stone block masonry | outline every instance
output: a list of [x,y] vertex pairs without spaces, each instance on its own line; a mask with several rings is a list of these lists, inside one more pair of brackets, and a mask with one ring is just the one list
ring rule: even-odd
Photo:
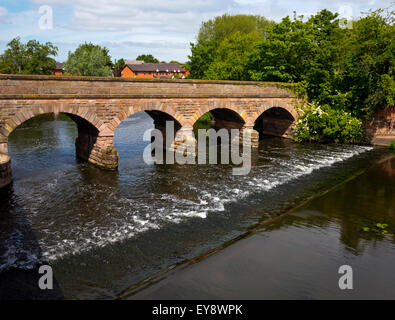
[[12,181],[11,162],[11,160],[9,156],[2,154],[0,154],[0,188],[1,188],[11,183]]
[[[242,131],[246,129],[251,130],[253,148],[257,146],[259,134],[255,129],[256,120],[266,111],[275,108],[283,108],[291,124],[298,118],[295,106],[298,102],[294,94],[289,90],[284,88],[284,84],[252,82],[184,80],[107,78],[95,77],[37,76],[17,75],[0,75],[0,153],[1,157],[0,168],[0,187],[11,182],[11,171],[8,153],[8,138],[11,132],[23,122],[37,115],[48,113],[65,113],[77,124],[78,134],[76,141],[76,153],[78,157],[105,169],[116,169],[118,165],[118,153],[113,144],[114,131],[123,120],[138,112],[145,111],[153,118],[155,127],[163,131],[166,121],[174,121],[176,130],[171,148],[175,148],[190,137],[194,123],[206,112],[211,111],[217,123],[217,127],[237,127]],[[276,122],[282,124],[282,130],[271,127],[271,133],[288,135],[292,131],[287,131],[281,119]]]

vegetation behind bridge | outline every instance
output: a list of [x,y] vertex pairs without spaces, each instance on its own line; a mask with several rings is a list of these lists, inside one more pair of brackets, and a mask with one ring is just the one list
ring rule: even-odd
[[232,80],[278,81],[294,83],[301,83],[301,87],[305,88],[307,97],[310,102],[297,126],[296,138],[301,141],[322,141],[357,142],[363,139],[362,121],[371,118],[377,111],[394,105],[395,95],[394,67],[395,61],[395,37],[394,12],[387,9],[380,9],[364,14],[357,21],[340,21],[337,14],[324,9],[307,19],[302,16],[286,17],[279,24],[269,21],[262,17],[249,15],[221,16],[203,23],[199,32],[196,43],[192,43],[189,69],[193,78]]

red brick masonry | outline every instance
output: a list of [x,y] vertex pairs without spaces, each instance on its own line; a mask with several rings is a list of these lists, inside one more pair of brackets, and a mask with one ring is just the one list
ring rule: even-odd
[[366,126],[366,133],[370,142],[375,145],[381,145],[385,146],[391,144],[392,141],[395,141],[395,107],[391,107],[377,113],[373,118]]

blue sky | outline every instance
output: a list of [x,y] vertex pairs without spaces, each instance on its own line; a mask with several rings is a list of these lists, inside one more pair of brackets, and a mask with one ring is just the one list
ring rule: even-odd
[[[306,0],[302,1],[282,0],[142,0],[0,0],[0,53],[4,50],[7,44],[13,37],[20,36],[23,41],[36,39],[42,42],[50,41],[59,47],[58,61],[64,61],[67,57],[68,51],[73,51],[80,43],[91,42],[106,46],[113,58],[135,59],[138,54],[150,53],[159,59],[167,61],[176,60],[183,62],[187,61],[190,53],[189,43],[195,41],[201,22],[224,13],[234,14],[241,13],[260,14],[276,21],[287,15],[293,15],[293,10],[299,14],[310,15],[322,9],[327,8],[334,12],[350,12],[354,18],[359,17],[361,13],[373,9],[389,7],[395,0],[356,0],[342,1],[334,0],[320,1]],[[49,30],[44,30],[38,27],[41,15],[38,8],[46,4],[52,8],[53,16],[53,28]]]

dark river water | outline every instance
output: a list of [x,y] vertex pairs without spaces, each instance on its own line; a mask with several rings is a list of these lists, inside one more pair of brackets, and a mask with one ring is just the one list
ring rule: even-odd
[[[303,145],[279,138],[264,138],[258,151],[252,153],[252,170],[247,176],[233,176],[231,165],[146,165],[141,157],[147,144],[142,138],[145,131],[153,127],[152,119],[144,113],[139,113],[123,121],[116,131],[114,140],[120,156],[118,172],[108,172],[76,160],[74,143],[77,133],[75,123],[67,121],[30,121],[16,129],[10,136],[9,152],[12,157],[13,185],[0,191],[0,276],[16,270],[32,270],[42,264],[50,263],[62,295],[69,299],[98,299],[131,298],[137,291],[149,299],[153,286],[145,290],[134,285],[165,270],[174,269],[171,274],[182,275],[175,266],[202,255],[246,233],[266,219],[277,215],[355,176],[354,184],[345,183],[346,191],[332,198],[317,198],[319,206],[308,214],[287,216],[266,226],[266,233],[262,231],[261,244],[250,250],[271,258],[265,270],[267,275],[280,277],[275,291],[273,282],[267,281],[267,290],[256,290],[265,285],[261,272],[255,288],[252,282],[254,267],[246,274],[240,271],[240,282],[228,283],[219,272],[206,283],[207,290],[202,290],[201,281],[189,282],[185,287],[175,278],[185,298],[287,298],[332,297],[325,286],[328,274],[334,270],[321,266],[313,278],[303,263],[325,264],[326,258],[340,266],[353,257],[361,257],[357,265],[365,271],[365,277],[378,271],[393,280],[395,267],[395,242],[391,233],[395,233],[394,184],[393,170],[376,170],[365,178],[371,167],[379,161],[394,166],[390,151],[380,148],[346,145]],[[361,230],[377,223],[386,223],[386,235]],[[388,298],[395,298],[394,292],[383,279],[383,285],[377,287]],[[306,293],[305,283],[299,279],[308,279],[314,288],[314,296]],[[291,254],[299,257],[292,268],[283,268]],[[214,263],[196,273],[203,275],[220,267]],[[170,289],[157,297],[179,298]],[[371,261],[373,257],[387,268],[380,269]],[[246,239],[236,243],[223,251],[238,247]],[[294,246],[282,246],[282,239]],[[238,254],[249,251],[240,247]],[[162,281],[161,290],[166,287],[166,281]],[[340,203],[348,207],[339,209]],[[334,278],[339,277],[335,269]]]

